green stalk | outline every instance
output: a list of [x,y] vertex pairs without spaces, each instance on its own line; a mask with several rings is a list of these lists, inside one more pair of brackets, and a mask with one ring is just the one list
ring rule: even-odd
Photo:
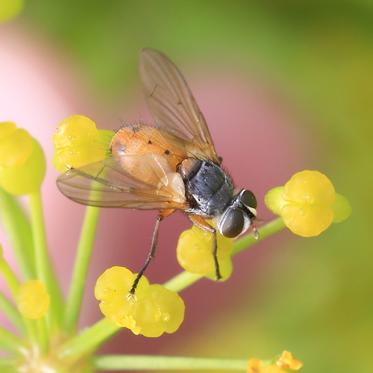
[[92,251],[100,209],[95,207],[87,207],[77,252],[69,293],[67,300],[64,324],[67,331],[71,332],[75,331],[79,317],[85,283]]
[[69,340],[66,344],[62,346],[60,353],[60,357],[63,358],[67,357],[72,358],[81,356],[90,352],[97,348],[100,344],[112,336],[116,332],[121,329],[110,320],[108,319],[101,319],[92,326],[86,329],[81,333],[77,336]]
[[14,373],[15,359],[6,358],[2,357],[0,360],[0,369],[1,373],[9,372],[13,372]]
[[159,370],[212,370],[237,371],[246,372],[248,361],[244,360],[230,359],[199,358],[189,357],[154,356],[140,355],[108,355],[96,357],[93,362],[96,369],[103,370],[122,371],[135,370],[150,370],[154,371]]
[[31,229],[29,222],[24,212],[16,199],[2,189],[0,187],[0,214],[3,225],[11,243],[14,251],[17,262],[25,279],[30,279],[35,277],[34,256],[34,252]]
[[259,234],[259,238],[257,239],[251,234],[245,236],[235,241],[233,250],[232,255],[235,255],[245,250],[251,246],[281,231],[285,228],[285,225],[282,218],[277,218],[264,225],[258,229]]
[[32,233],[34,242],[36,271],[38,279],[43,282],[47,289],[51,298],[50,315],[53,321],[60,323],[62,318],[63,302],[60,288],[54,273],[50,259],[48,255],[46,239],[45,228],[41,196],[40,191],[30,194],[29,198],[31,211],[31,218]]
[[48,335],[46,319],[44,316],[44,318],[36,320],[32,320],[36,325],[36,329],[38,342],[41,349],[44,353],[48,351]]
[[4,295],[0,293],[0,309],[8,319],[19,331],[24,332],[25,330],[25,326],[21,317],[21,316],[16,308]]
[[[61,355],[76,356],[90,352],[121,329],[121,328],[108,319],[101,319],[92,326],[86,329],[80,334],[69,341],[63,346]],[[251,234],[243,237],[235,242],[233,250],[233,256],[266,238],[282,230],[285,226],[281,218],[278,218],[266,224],[258,229],[259,235],[259,239],[255,239]],[[178,292],[190,286],[203,277],[204,276],[189,273],[185,271],[179,274],[164,284],[169,289]]]
[[22,346],[22,341],[17,337],[8,331],[2,328],[0,328],[0,350],[8,352],[20,352],[23,347]]
[[13,298],[16,300],[17,298],[19,287],[20,285],[18,280],[15,274],[12,269],[3,257],[1,257],[0,260],[0,273],[3,277],[5,280]]

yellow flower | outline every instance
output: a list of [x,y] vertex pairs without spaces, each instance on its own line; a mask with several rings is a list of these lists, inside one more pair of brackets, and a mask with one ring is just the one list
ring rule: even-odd
[[247,373],[286,373],[286,371],[275,365],[270,364],[272,365],[267,364],[261,360],[259,359],[253,358],[249,360],[247,369]]
[[293,371],[297,371],[301,369],[303,365],[303,363],[296,359],[294,357],[290,352],[284,351],[281,355],[277,360],[275,364],[269,363],[256,358],[253,358],[249,360],[247,369],[247,373],[285,373],[289,371],[289,370]]
[[53,140],[55,147],[55,152],[53,158],[53,163],[58,171],[63,172],[72,167],[78,168],[87,164],[97,162],[103,159],[107,156],[111,140],[114,134],[112,131],[102,130],[98,130],[94,121],[89,118],[82,115],[74,115],[65,119],[61,122],[53,136]]
[[[189,272],[206,276],[214,280],[216,279],[214,258],[212,254],[213,240],[212,234],[201,229],[194,225],[193,227],[185,231],[180,235],[177,246],[177,259],[182,268]],[[225,280],[229,278],[232,272],[232,264],[231,255],[233,247],[233,240],[217,233],[218,258],[222,279]]]
[[17,299],[17,305],[19,310],[23,317],[30,319],[39,319],[45,316],[48,310],[50,302],[50,298],[48,293],[44,285],[40,281],[36,280],[30,280],[25,283],[20,287]]
[[288,182],[283,186],[274,188],[267,193],[265,197],[265,202],[268,208],[276,214],[281,216],[286,226],[295,234],[305,237],[317,236],[328,228],[333,222],[340,222],[348,218],[351,212],[351,208],[346,198],[336,193],[333,185],[329,179],[323,174],[318,171],[305,170],[294,174]]
[[14,123],[10,122],[0,122],[0,186],[8,192],[15,195],[21,195],[36,192],[40,187],[45,175],[46,164],[43,151],[39,144],[34,138],[30,136],[28,132],[22,129],[18,129]]
[[115,322],[119,326],[128,328],[135,334],[140,334],[147,337],[158,337],[164,333],[173,333],[178,329],[182,322],[184,317],[184,303],[177,293],[167,289],[160,285],[151,285],[143,275],[137,287],[135,295],[130,295],[130,290],[135,279],[136,275],[126,268],[122,267],[113,267],[108,269],[101,275],[97,281],[95,289],[95,298],[100,301],[100,308],[102,313],[108,318]]
[[283,352],[279,358],[276,363],[278,367],[285,369],[296,371],[300,370],[302,368],[303,364],[302,362],[298,360],[293,356],[291,352],[287,351],[283,351]]

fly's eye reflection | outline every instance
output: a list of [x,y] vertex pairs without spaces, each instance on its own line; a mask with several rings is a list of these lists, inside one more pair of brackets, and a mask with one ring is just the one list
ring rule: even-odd
[[236,237],[241,234],[244,229],[245,225],[245,221],[244,212],[240,209],[228,208],[222,216],[219,222],[218,227],[220,233],[226,237],[232,238]]
[[239,198],[241,203],[243,203],[246,207],[250,207],[256,209],[257,205],[257,201],[254,195],[251,191],[247,190],[243,190],[240,194],[240,196]]

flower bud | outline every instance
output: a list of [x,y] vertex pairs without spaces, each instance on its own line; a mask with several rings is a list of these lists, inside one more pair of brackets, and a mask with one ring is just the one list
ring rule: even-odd
[[14,195],[21,195],[28,194],[38,191],[45,175],[46,165],[44,154],[42,149],[38,142],[23,129],[17,129],[15,124],[11,122],[2,122],[0,125],[0,186],[8,192]]
[[[193,227],[185,231],[180,235],[177,246],[177,259],[182,268],[189,272],[206,276],[214,280],[216,279],[216,272],[215,263],[213,255],[213,235],[209,232],[203,230],[194,225]],[[219,233],[217,233],[217,255],[222,279],[225,280],[229,278],[233,270],[231,256],[233,246],[233,240],[223,236]]]
[[294,174],[288,182],[283,186],[274,188],[267,193],[265,197],[265,203],[270,210],[276,214],[281,216],[286,226],[295,234],[305,237],[317,236],[328,228],[333,221],[338,222],[344,220],[349,216],[351,209],[346,198],[336,194],[334,187],[330,180],[324,175],[318,171],[305,170]]
[[63,172],[72,167],[77,168],[81,167],[87,164],[97,162],[103,159],[107,156],[109,149],[111,140],[114,132],[105,130],[98,130],[94,121],[87,117],[80,115],[74,115],[65,119],[61,122],[53,136],[53,140],[55,147],[55,151],[53,159],[53,164],[59,172]]
[[178,294],[159,285],[151,285],[143,275],[139,282],[134,295],[130,294],[136,275],[126,268],[122,267],[112,267],[105,271],[99,278],[96,283],[95,294],[96,299],[100,301],[100,309],[103,314],[114,322],[119,326],[128,328],[136,335],[140,334],[149,337],[158,337],[165,332],[172,333],[178,329],[184,318],[184,303]]
[[36,280],[30,280],[25,283],[20,287],[17,299],[17,305],[21,315],[27,319],[39,319],[45,316],[48,310],[50,302],[50,298],[48,293],[44,285],[40,281]]

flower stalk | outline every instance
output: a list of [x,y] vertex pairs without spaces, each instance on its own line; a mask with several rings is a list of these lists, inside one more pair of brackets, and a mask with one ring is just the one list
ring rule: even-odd
[[0,293],[0,310],[7,318],[19,331],[24,332],[25,330],[25,326],[22,319],[20,314],[14,305],[9,301],[7,297]]
[[21,352],[22,346],[22,342],[18,337],[6,330],[2,328],[0,328],[0,349],[1,351],[17,353],[17,354]]
[[15,198],[0,188],[0,211],[1,221],[12,245],[12,248],[24,279],[28,280],[35,277],[34,254],[32,235],[29,222],[23,210]]
[[219,359],[209,358],[160,356],[138,355],[107,355],[96,357],[93,361],[94,367],[99,370],[122,371],[133,370],[131,371],[144,370],[160,371],[169,370],[188,370],[201,371],[206,370],[239,371],[243,372],[246,371],[247,365],[247,360],[231,359]]
[[78,247],[71,283],[69,294],[66,303],[64,325],[67,331],[72,333],[76,329],[80,311],[88,268],[90,262],[96,230],[100,209],[95,207],[87,207],[82,229],[81,236]]
[[49,293],[52,300],[50,310],[49,322],[53,321],[54,323],[60,324],[62,317],[63,306],[62,293],[54,273],[47,249],[44,219],[43,214],[42,203],[40,191],[30,194],[29,198],[31,213],[31,223],[35,252],[35,264],[37,276],[47,287]]

